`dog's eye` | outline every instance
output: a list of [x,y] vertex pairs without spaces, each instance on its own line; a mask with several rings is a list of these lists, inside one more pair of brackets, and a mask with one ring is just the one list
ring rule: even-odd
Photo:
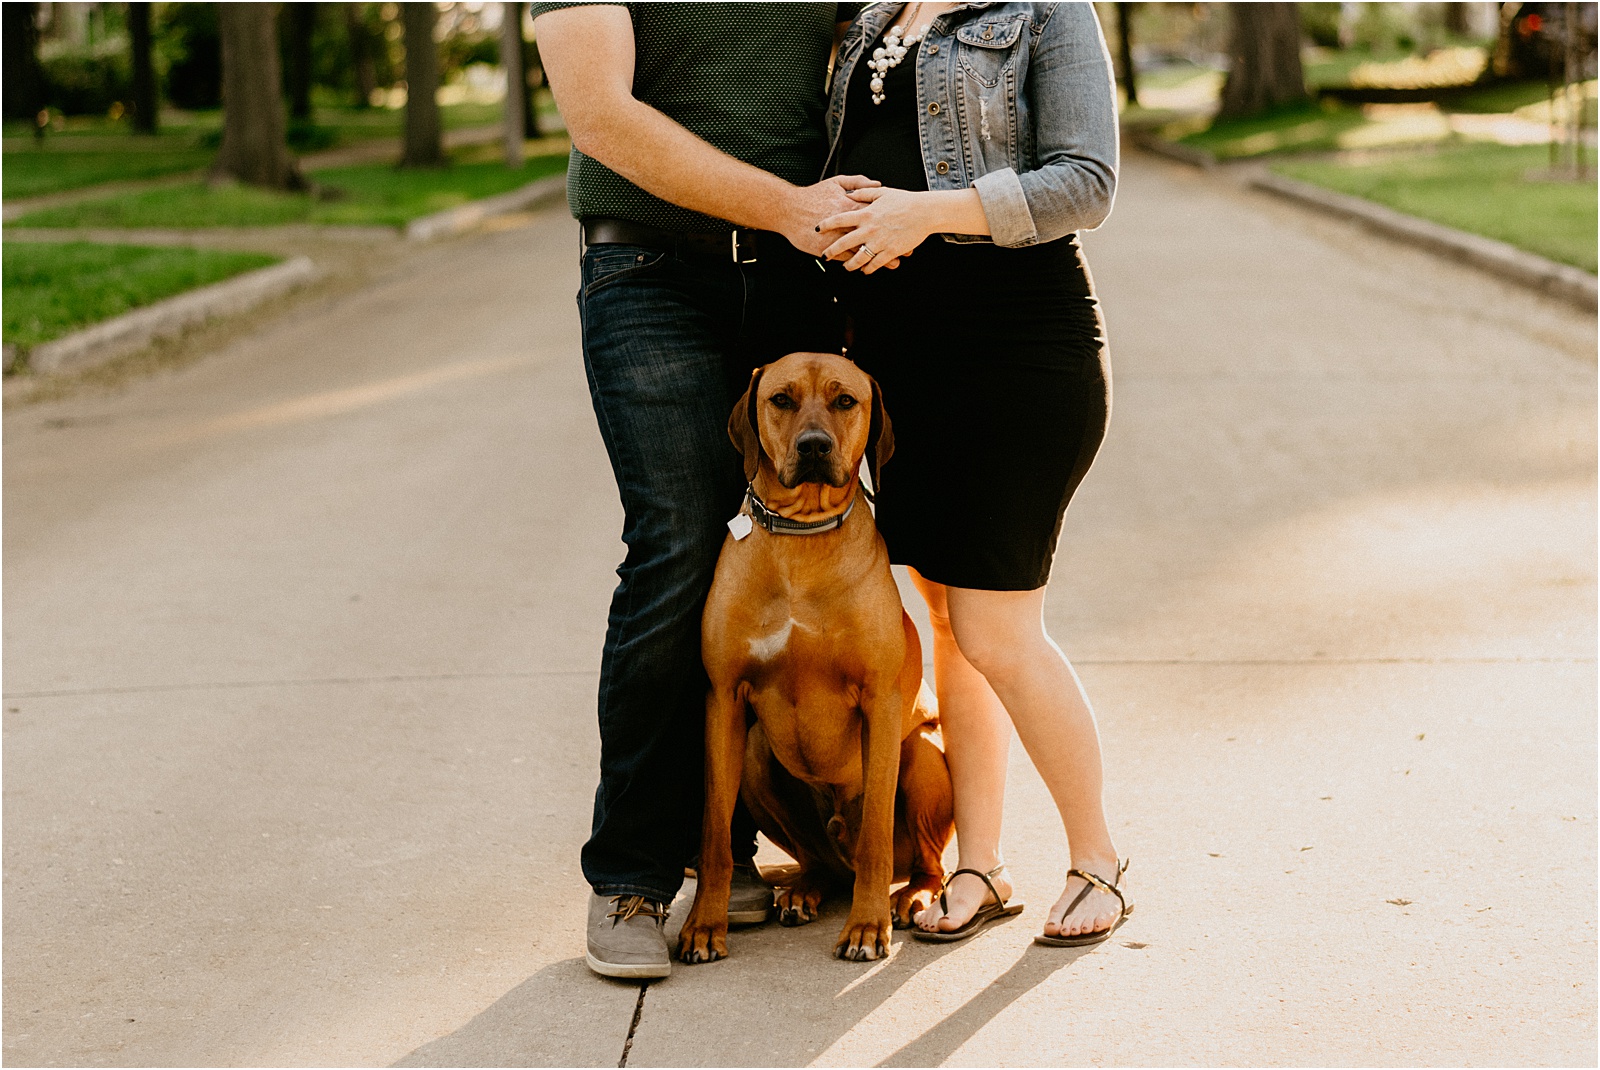
[[786,393],[776,393],[769,399],[773,405],[781,410],[789,410],[795,408],[795,403]]
[[834,407],[841,410],[846,410],[852,408],[857,404],[857,400],[848,394],[841,394],[834,401]]

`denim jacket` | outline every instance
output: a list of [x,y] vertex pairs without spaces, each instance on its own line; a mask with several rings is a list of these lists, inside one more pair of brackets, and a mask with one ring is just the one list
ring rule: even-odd
[[[1102,224],[1112,208],[1118,159],[1116,100],[1109,55],[1092,4],[1084,2],[1004,3],[967,3],[933,20],[916,55],[917,108],[924,166],[929,190],[977,188],[993,236],[945,235],[946,240],[1017,247],[1046,242]],[[902,13],[903,4],[881,3],[865,8],[845,34],[837,56],[827,124],[831,152],[824,174],[833,172],[850,78],[884,28]]]

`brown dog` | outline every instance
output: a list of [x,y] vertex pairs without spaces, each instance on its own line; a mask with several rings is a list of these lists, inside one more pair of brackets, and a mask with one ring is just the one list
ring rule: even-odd
[[[679,957],[690,964],[726,957],[727,911],[731,876],[730,819],[741,793],[761,830],[801,864],[799,879],[779,895],[780,920],[789,925],[811,922],[825,893],[854,879],[853,906],[834,950],[840,958],[870,961],[888,952],[891,924],[904,925],[938,893],[943,853],[952,833],[952,791],[930,696],[921,685],[921,649],[916,629],[902,607],[885,546],[868,508],[858,500],[860,461],[867,456],[875,486],[894,443],[875,381],[842,356],[800,352],[757,370],[730,419],[729,434],[742,454],[752,493],[723,546],[703,619],[703,658],[711,681],[706,718],[706,800],[697,896],[680,936]],[[898,877],[910,882],[890,900],[890,884]]]

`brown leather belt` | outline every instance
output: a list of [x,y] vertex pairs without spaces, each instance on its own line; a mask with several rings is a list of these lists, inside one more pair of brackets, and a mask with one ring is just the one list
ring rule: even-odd
[[726,232],[680,231],[667,230],[613,217],[585,217],[582,221],[585,245],[624,244],[713,257],[739,264],[757,263],[758,246],[761,241],[782,240],[778,235],[756,230],[736,229]]

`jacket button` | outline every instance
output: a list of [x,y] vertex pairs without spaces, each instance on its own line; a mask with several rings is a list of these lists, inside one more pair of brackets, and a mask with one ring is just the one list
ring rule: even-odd
[[991,26],[986,26],[981,36],[983,40],[993,40],[993,31]]
[[937,174],[942,175],[948,174],[950,169],[949,163],[945,161],[939,161],[936,165],[935,169]]
[[929,46],[928,51],[929,55],[937,55],[939,51],[938,45],[934,44]]
[[940,107],[939,102],[935,101],[928,104],[928,113],[931,115],[938,115],[940,111]]

